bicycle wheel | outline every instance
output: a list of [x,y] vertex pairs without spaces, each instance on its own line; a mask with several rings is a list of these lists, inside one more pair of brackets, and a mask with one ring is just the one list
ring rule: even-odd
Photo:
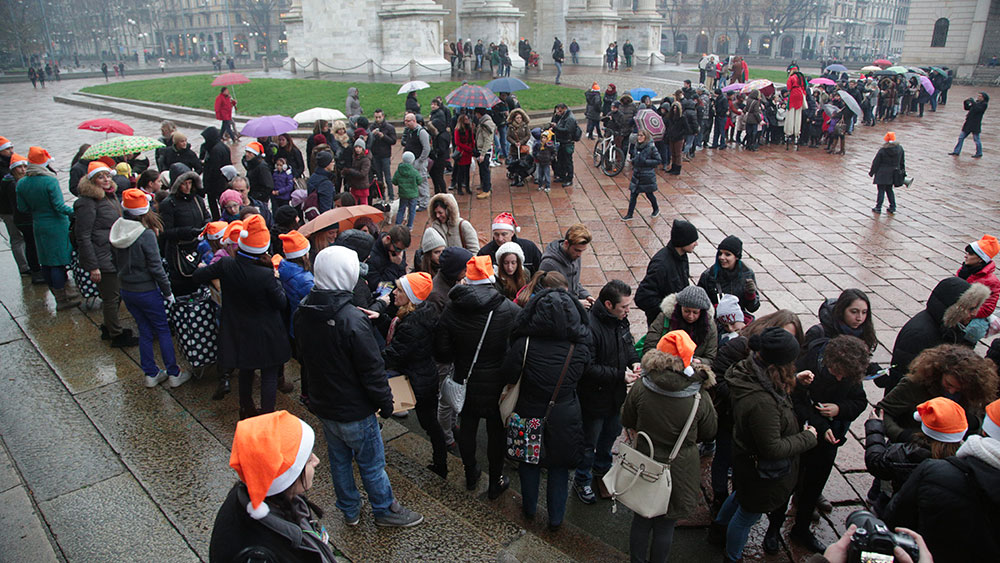
[[603,138],[595,142],[593,152],[593,158],[594,166],[600,167],[603,159],[603,150],[605,143]]
[[604,153],[604,157],[602,163],[602,171],[606,176],[613,177],[619,174],[624,169],[625,161],[625,153],[615,143],[610,143]]

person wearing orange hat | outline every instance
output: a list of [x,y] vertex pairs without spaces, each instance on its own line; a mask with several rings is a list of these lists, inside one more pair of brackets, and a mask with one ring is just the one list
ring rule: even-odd
[[284,410],[240,421],[236,427],[229,464],[237,473],[239,480],[230,490],[216,516],[209,546],[209,558],[213,561],[236,561],[257,560],[257,553],[262,554],[260,560],[333,563],[335,559],[325,527],[317,523],[323,513],[303,495],[311,489],[319,459],[313,452],[315,433],[308,424]]
[[390,324],[384,354],[387,371],[405,374],[411,383],[416,401],[415,410],[421,428],[427,433],[432,445],[432,462],[427,468],[443,478],[447,477],[447,447],[444,433],[438,420],[438,396],[439,382],[438,369],[433,357],[433,344],[434,332],[440,311],[436,306],[424,303],[432,292],[433,284],[431,275],[426,272],[415,272],[399,278],[392,294],[393,301],[398,310]]
[[199,237],[198,251],[201,257],[201,262],[207,265],[212,263],[222,256],[228,254],[223,246],[224,237],[229,224],[224,221],[215,221],[207,224]]
[[311,291],[314,284],[310,254],[311,247],[307,238],[295,230],[277,235],[283,246],[284,258],[277,268],[277,273],[289,302],[290,313],[288,318],[291,319],[302,299]]
[[450,301],[442,311],[434,337],[434,358],[441,363],[454,363],[454,382],[468,382],[464,405],[459,405],[451,401],[444,401],[451,407],[460,411],[458,443],[465,469],[467,490],[475,490],[481,475],[476,456],[477,431],[481,420],[485,419],[488,437],[487,454],[489,465],[488,497],[495,500],[510,484],[503,472],[504,446],[504,430],[498,406],[501,391],[504,385],[504,377],[498,370],[506,353],[508,336],[513,327],[520,308],[497,292],[491,258],[486,256],[473,256],[466,264],[465,285],[456,285],[449,294]]
[[584,114],[587,120],[587,128],[586,133],[588,139],[593,140],[593,135],[595,131],[599,139],[602,135],[600,125],[600,120],[602,116],[602,110],[603,102],[600,87],[597,82],[593,82],[590,89],[585,94],[585,99],[586,105]]
[[17,210],[16,184],[26,173],[28,162],[26,157],[13,153],[12,143],[0,136],[0,146],[11,145],[0,151],[0,216],[6,227],[13,256],[21,275],[30,276],[33,284],[44,284],[40,266],[38,265],[34,239],[32,234],[30,216]]
[[[641,364],[644,377],[632,386],[624,402],[621,423],[631,437],[643,431],[652,443],[655,461],[671,465],[672,488],[668,511],[664,516],[645,518],[637,514],[633,516],[630,535],[630,552],[634,558],[651,561],[666,561],[669,556],[674,526],[677,520],[691,515],[696,509],[701,491],[700,458],[697,443],[713,440],[717,429],[717,415],[707,389],[715,385],[715,376],[706,364],[693,363],[695,344],[686,331],[678,330],[666,333],[655,346],[642,357]],[[678,438],[681,444],[674,461],[668,462]],[[693,411],[694,417],[685,435],[684,428]]]
[[[268,254],[271,238],[263,217],[251,214],[245,220],[237,244],[238,249],[233,257],[225,257],[211,265],[196,269],[192,276],[194,283],[205,284],[218,279],[225,298],[222,305],[218,358],[219,367],[224,370],[239,369],[240,419],[274,411],[279,370],[291,357],[291,349],[283,318],[287,310],[287,299],[280,282],[275,276],[271,259]],[[255,370],[259,370],[261,375],[260,410],[255,406],[252,393]]]
[[989,326],[989,318],[996,310],[1000,293],[1000,280],[997,276],[994,259],[1000,251],[1000,244],[995,236],[985,234],[982,238],[969,244],[965,248],[966,255],[962,265],[955,275],[971,283],[976,283],[986,286],[990,291],[990,295],[979,309],[972,321],[967,324],[965,331],[966,340],[974,345],[986,336]]
[[9,141],[7,138],[0,136],[0,176],[6,175],[9,170],[14,152],[14,147],[13,142]]
[[273,194],[274,184],[272,172],[266,160],[267,155],[263,144],[255,141],[247,145],[243,162],[249,187],[249,196],[266,206]]
[[904,150],[897,141],[895,133],[890,131],[886,133],[884,137],[885,143],[878,151],[870,167],[869,176],[873,177],[873,184],[877,185],[878,194],[876,204],[872,209],[873,213],[877,214],[881,213],[883,201],[887,196],[889,206],[887,210],[888,214],[894,214],[896,210],[896,203],[894,191],[894,187],[902,186],[906,176],[905,159]]
[[[176,362],[176,356],[164,302],[171,306],[175,299],[169,279],[163,267],[155,232],[163,231],[163,224],[155,213],[150,212],[151,197],[139,188],[123,191],[122,202],[123,214],[112,226],[108,235],[120,284],[120,297],[135,320],[139,330],[139,343],[140,361],[146,388],[154,388],[166,380],[171,387],[178,387],[191,378],[190,372],[182,372]],[[164,368],[160,369],[157,365],[154,353],[154,343],[158,343]]]
[[65,204],[59,182],[48,165],[53,159],[46,149],[35,146],[29,148],[26,176],[17,182],[16,189],[17,210],[32,215],[32,229],[42,273],[56,301],[57,311],[78,306],[81,301],[80,295],[66,284],[67,278],[66,269],[71,262],[71,249],[69,233],[70,219],[74,214],[73,209]]

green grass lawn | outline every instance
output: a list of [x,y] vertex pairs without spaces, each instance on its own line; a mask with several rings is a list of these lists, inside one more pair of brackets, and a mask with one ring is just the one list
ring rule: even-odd
[[[234,87],[240,114],[252,116],[279,114],[289,116],[314,107],[327,107],[343,111],[348,87],[357,87],[365,114],[370,116],[376,108],[382,108],[389,119],[403,119],[405,95],[396,95],[401,83],[359,83],[296,79],[253,79],[250,83]],[[205,109],[212,109],[220,88],[211,86],[213,75],[205,74],[122,82],[82,88],[84,92]],[[529,83],[531,89],[515,93],[522,106],[528,111],[551,109],[558,103],[564,102],[571,106],[584,104],[584,92],[578,89],[541,83]],[[430,101],[436,96],[445,96],[462,83],[453,81],[430,83],[431,87],[417,93],[424,115],[430,114]],[[470,83],[482,85],[489,81],[483,80]]]

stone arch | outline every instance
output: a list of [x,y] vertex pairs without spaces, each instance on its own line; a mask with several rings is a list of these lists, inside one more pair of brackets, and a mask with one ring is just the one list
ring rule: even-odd
[[769,56],[771,53],[772,46],[771,44],[772,38],[769,34],[765,34],[760,36],[758,49],[758,55],[765,55]]
[[703,53],[707,54],[710,50],[709,45],[709,40],[708,36],[704,33],[699,33],[696,39],[696,45],[695,50],[698,55]]
[[790,35],[786,35],[781,38],[779,55],[784,58],[790,58],[794,56],[795,38]]
[[687,54],[688,48],[688,40],[686,34],[677,34],[674,39],[674,52],[680,52],[683,54]]
[[945,47],[946,45],[950,23],[949,19],[942,17],[935,21],[930,47]]
[[730,39],[728,35],[722,34],[716,40],[716,53],[721,56],[728,55],[730,51]]

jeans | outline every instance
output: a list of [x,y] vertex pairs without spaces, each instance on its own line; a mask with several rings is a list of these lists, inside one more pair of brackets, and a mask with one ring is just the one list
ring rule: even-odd
[[595,130],[599,138],[601,136],[600,121],[596,119],[587,118],[587,135],[590,139]]
[[732,465],[732,436],[731,429],[724,429],[720,428],[716,436],[716,448],[711,467],[711,484],[713,492],[713,497],[716,502],[720,502],[729,496],[728,473]]
[[407,228],[412,229],[414,222],[417,204],[417,199],[405,199],[401,198],[399,201],[399,205],[395,220],[396,225],[402,224],[403,220],[404,214],[408,213],[408,219]]
[[[277,388],[277,381],[279,369],[283,366],[260,367],[261,380],[260,389],[260,405],[259,412],[263,414],[273,412],[275,408]],[[238,369],[239,391],[239,402],[241,410],[251,411],[255,408],[252,396],[253,384],[255,369]]]
[[483,56],[482,54],[478,54],[480,55],[476,55],[476,70],[480,71],[482,70]]
[[508,126],[505,124],[502,125],[498,125],[496,135],[499,139],[498,143],[495,139],[494,145],[499,148],[499,155],[505,158],[509,158],[509,142],[507,138]]
[[487,450],[489,473],[489,481],[491,485],[499,483],[502,475],[506,438],[503,423],[500,417],[499,406],[498,404],[487,415],[482,417],[469,411],[466,407],[460,415],[460,428],[458,443],[460,452],[467,476],[479,472],[476,456],[476,441],[480,420],[485,418],[488,439]]
[[683,149],[683,153],[693,153],[697,137],[697,134],[690,134],[685,137]]
[[[565,514],[568,495],[569,468],[563,467],[548,467],[547,472],[547,481],[546,498],[549,526],[557,526],[562,524]],[[521,482],[522,508],[525,513],[531,515],[535,514],[537,510],[541,473],[541,467],[531,464],[519,463],[518,472]]]
[[432,461],[434,466],[447,470],[447,451],[444,434],[438,420],[438,395],[417,397],[415,411],[421,428],[428,434],[432,447]]
[[627,68],[631,69],[633,65],[633,56],[631,55],[627,55],[625,56],[625,60],[626,68]]
[[727,527],[725,553],[731,560],[739,560],[751,529],[761,517],[761,513],[748,512],[741,507],[734,492],[725,500],[714,523]]
[[725,129],[726,123],[726,116],[716,117],[712,143],[712,147],[725,148],[726,146],[726,133]]
[[233,120],[223,120],[221,123],[220,134],[219,138],[222,139],[228,132],[232,140],[235,140],[239,136],[235,129]]
[[[660,516],[648,519],[634,513],[630,533],[629,541],[630,559],[631,563],[664,563],[668,560],[675,528],[676,520]],[[652,533],[652,544],[650,547],[650,533]]]
[[[595,475],[599,477],[607,473],[612,465],[611,449],[622,428],[619,415],[616,413],[611,415],[596,417],[583,416],[583,427],[584,449],[583,458],[580,465],[576,468],[575,483],[582,485],[589,485]],[[630,216],[634,205],[630,205]],[[655,207],[655,197],[652,201]]]
[[168,375],[178,375],[180,371],[177,362],[162,296],[159,290],[153,290],[145,292],[133,292],[122,289],[119,294],[127,309],[136,321],[139,334],[139,341],[140,363],[145,376],[156,377],[160,371],[157,366],[153,348],[154,337],[158,340],[161,354]]
[[932,112],[936,112],[937,107],[938,103],[938,95],[939,94],[935,93],[930,95],[930,100],[931,110]]
[[972,135],[977,149],[975,155],[982,155],[982,146],[979,133],[971,133],[964,131],[960,135],[957,144],[952,152],[960,155],[966,136]]
[[875,208],[880,210],[883,204],[884,197],[887,196],[889,205],[889,209],[894,211],[896,209],[896,205],[893,186],[891,184],[887,185],[877,185],[878,193]]
[[539,163],[537,166],[537,183],[540,188],[551,188],[551,168],[549,164],[543,164]]
[[557,73],[555,79],[555,83],[559,85],[561,75],[562,63],[558,62],[554,62],[554,64],[557,70]]
[[360,494],[354,479],[353,462],[357,462],[359,473],[375,517],[387,514],[394,501],[393,493],[385,467],[385,459],[383,441],[375,413],[363,419],[351,422],[339,422],[321,418],[326,439],[331,473],[337,499],[335,505],[349,521],[359,516],[361,503]]
[[429,176],[427,162],[428,164],[428,159],[424,158],[425,159],[417,159],[414,164],[415,167],[420,174],[422,179],[420,184],[418,187],[418,208],[426,208],[428,204],[430,195]]
[[491,166],[492,154],[488,153],[482,157],[482,161],[477,161],[478,170],[480,181],[480,190],[483,192],[491,192]]
[[43,265],[41,267],[43,275],[48,286],[52,289],[59,290],[64,289],[67,281],[66,265],[56,266],[49,266]]
[[574,65],[579,64],[579,57],[577,52],[573,52],[572,54],[571,52],[571,58],[572,62]]
[[393,191],[391,161],[391,157],[374,157],[372,160],[372,168],[375,178],[383,188],[384,192],[383,197],[387,197],[389,201],[395,199]]
[[663,140],[654,142],[654,145],[658,151],[660,155],[662,165],[664,169],[671,163],[670,145],[668,140],[664,139]]

